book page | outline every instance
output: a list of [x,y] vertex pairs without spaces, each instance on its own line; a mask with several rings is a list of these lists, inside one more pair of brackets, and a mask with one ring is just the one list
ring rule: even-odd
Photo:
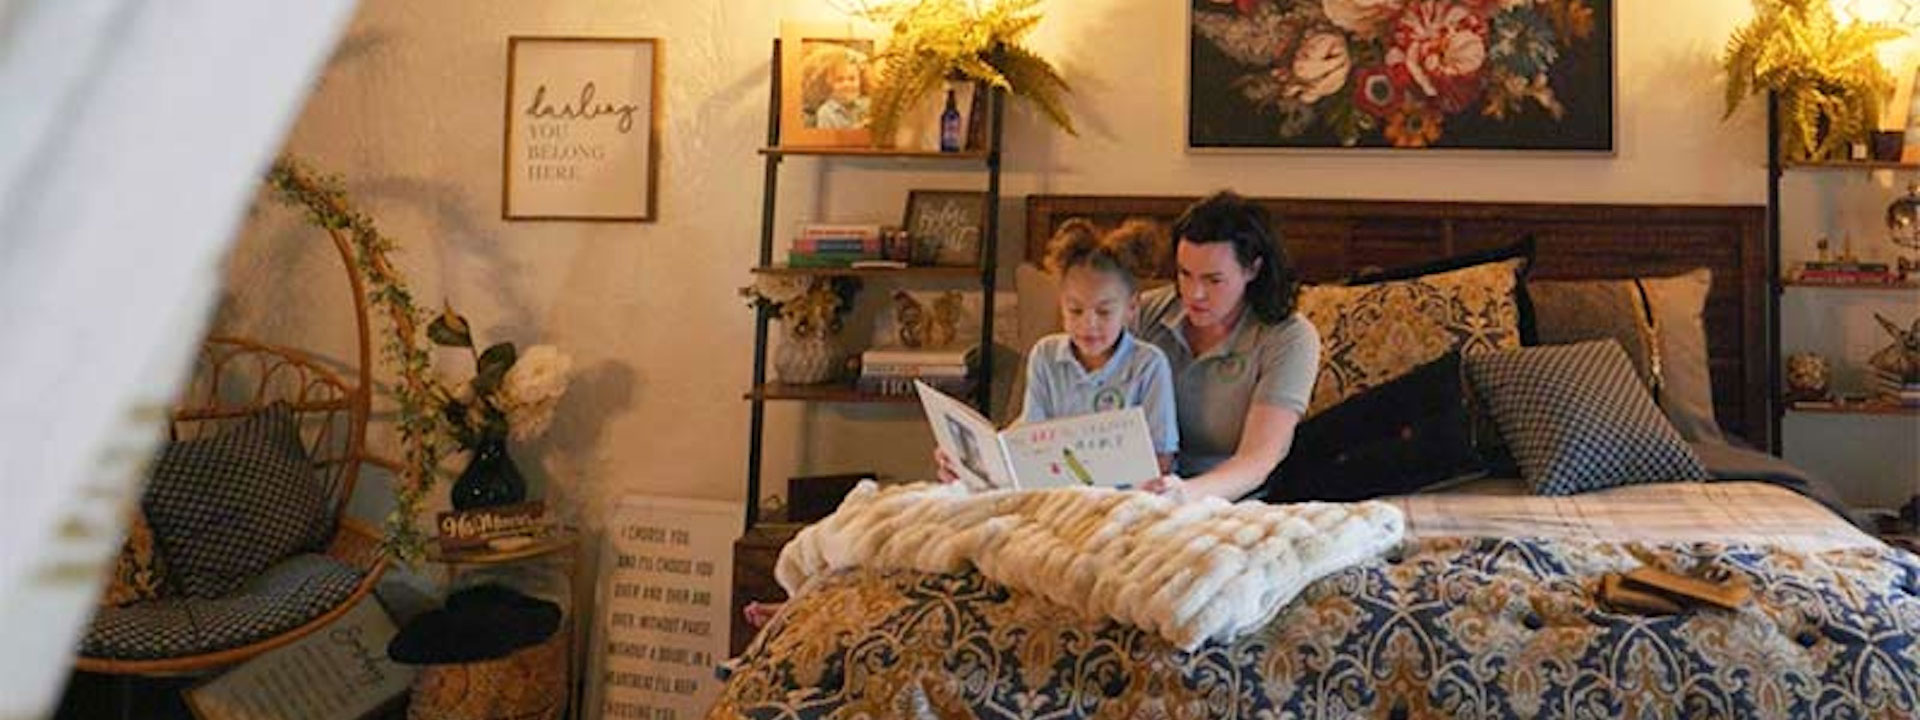
[[1068,486],[1137,486],[1158,476],[1159,470],[1144,412],[1137,406],[1113,411],[1013,426],[1000,434],[1013,472],[1021,489]]
[[966,404],[919,381],[914,382],[937,444],[954,462],[963,482],[971,489],[1007,489],[1016,487],[1006,456],[992,423]]

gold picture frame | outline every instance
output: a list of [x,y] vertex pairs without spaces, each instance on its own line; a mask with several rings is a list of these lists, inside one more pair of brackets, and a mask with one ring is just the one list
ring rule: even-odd
[[868,125],[872,93],[879,80],[876,58],[882,48],[880,36],[849,23],[816,23],[787,21],[781,24],[779,142],[782,147],[872,147],[877,144]]
[[657,219],[660,119],[661,40],[651,38],[511,36],[508,40],[507,80],[504,114],[502,213],[503,220],[559,220],[654,223]]

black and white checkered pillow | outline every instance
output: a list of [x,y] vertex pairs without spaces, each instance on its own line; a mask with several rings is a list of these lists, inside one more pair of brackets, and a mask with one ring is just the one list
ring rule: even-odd
[[331,510],[289,408],[277,403],[217,435],[168,444],[156,461],[143,506],[179,593],[204,598],[220,597],[282,559],[322,543]]
[[1697,481],[1709,478],[1701,462],[1653,402],[1619,343],[1609,340],[1471,354],[1465,359],[1475,390],[1493,416],[1524,477],[1538,495],[1567,495],[1622,485],[1666,481]]

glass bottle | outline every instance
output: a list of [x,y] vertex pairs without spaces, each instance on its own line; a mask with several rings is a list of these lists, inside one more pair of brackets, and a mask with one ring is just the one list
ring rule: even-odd
[[963,139],[963,131],[960,114],[957,109],[954,89],[948,87],[946,96],[945,107],[941,115],[940,134],[940,151],[945,152],[959,152]]

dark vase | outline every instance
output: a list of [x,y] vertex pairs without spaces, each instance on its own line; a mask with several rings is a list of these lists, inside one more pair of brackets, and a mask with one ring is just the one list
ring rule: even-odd
[[462,511],[479,508],[515,504],[524,501],[526,494],[526,484],[524,478],[508,453],[504,438],[490,438],[483,441],[476,447],[468,465],[452,486],[451,501],[454,509]]

